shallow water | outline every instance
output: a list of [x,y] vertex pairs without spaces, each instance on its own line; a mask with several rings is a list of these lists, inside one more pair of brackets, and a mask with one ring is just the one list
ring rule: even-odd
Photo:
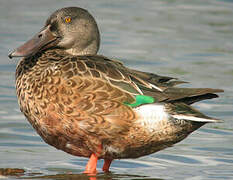
[[[102,36],[102,41],[100,53],[106,56],[121,59],[127,66],[145,71],[155,72],[159,74],[176,77],[182,80],[192,82],[184,86],[200,87],[221,88],[226,91],[219,98],[198,103],[195,106],[208,115],[223,119],[224,123],[207,125],[195,132],[186,139],[173,147],[157,153],[137,159],[123,160],[116,160],[112,165],[111,174],[99,174],[96,179],[187,179],[191,180],[208,179],[233,179],[233,173],[233,61],[233,0],[199,0],[195,1],[179,0],[149,0],[145,1],[121,0],[116,1],[100,0],[96,1],[86,0],[76,1],[42,0],[38,1],[18,0],[1,0],[0,5],[0,139],[0,168],[21,168],[27,172],[20,178],[32,177],[39,179],[88,179],[82,173],[88,159],[71,156],[44,143],[31,127],[19,110],[15,93],[14,82],[14,75],[17,59],[10,60],[6,57],[9,51],[21,44],[41,28],[49,14],[59,8],[67,6],[78,6],[88,9],[96,19],[99,25]],[[103,163],[102,160],[98,165],[99,171]],[[18,177],[8,177],[13,179]]]

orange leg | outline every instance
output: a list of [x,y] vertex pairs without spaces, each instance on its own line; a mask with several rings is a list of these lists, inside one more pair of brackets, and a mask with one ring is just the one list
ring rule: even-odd
[[112,160],[110,159],[104,159],[104,164],[102,170],[105,172],[109,172],[109,170]]
[[84,173],[91,174],[96,174],[97,173],[96,168],[98,159],[97,155],[93,153],[92,155],[91,153],[91,155],[88,162],[86,166],[86,168],[84,172]]

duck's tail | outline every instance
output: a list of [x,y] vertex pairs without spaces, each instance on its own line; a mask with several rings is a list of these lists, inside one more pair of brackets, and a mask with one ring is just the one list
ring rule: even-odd
[[218,123],[223,122],[223,120],[217,119],[216,119],[209,117],[205,116],[204,118],[202,117],[198,117],[186,115],[172,115],[173,118],[178,119],[193,121],[197,122],[212,123]]
[[171,113],[169,114],[174,118],[180,120],[186,120],[195,122],[212,123],[216,123],[223,122],[223,121],[218,119],[207,116],[200,112],[196,109],[184,103],[173,103],[175,104],[170,104],[169,103],[168,108]]

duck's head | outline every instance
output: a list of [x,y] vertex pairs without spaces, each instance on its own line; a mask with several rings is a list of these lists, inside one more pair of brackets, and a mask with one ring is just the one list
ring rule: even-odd
[[11,53],[9,55],[10,58],[15,57],[28,57],[33,55],[41,51],[52,48],[60,48],[72,55],[77,55],[96,54],[99,48],[100,40],[99,31],[95,20],[90,13],[86,10],[81,8],[75,7],[66,7],[68,8],[63,8],[56,11],[48,18],[42,30],[38,33],[31,39],[15,50]]

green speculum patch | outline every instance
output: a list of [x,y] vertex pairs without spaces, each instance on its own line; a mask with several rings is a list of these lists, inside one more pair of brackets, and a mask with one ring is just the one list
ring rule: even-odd
[[124,102],[124,104],[134,108],[135,107],[139,106],[143,104],[150,104],[155,102],[153,101],[155,101],[153,97],[149,96],[141,95],[137,95],[135,96],[136,102],[132,103]]

